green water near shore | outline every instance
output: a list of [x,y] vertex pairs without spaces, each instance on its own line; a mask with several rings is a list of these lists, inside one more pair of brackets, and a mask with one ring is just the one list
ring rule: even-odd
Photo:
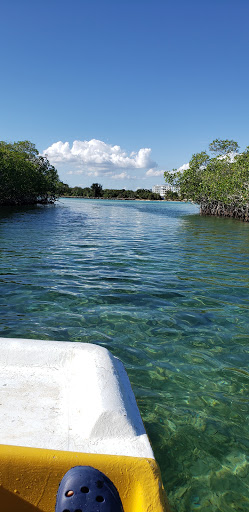
[[249,511],[249,293],[249,225],[230,219],[200,217],[195,205],[170,202],[101,201],[74,199],[63,199],[57,205],[1,210],[0,307],[1,314],[0,335],[4,337],[20,337],[98,343],[108,348],[125,363],[162,475],[172,508],[178,512],[199,511]]

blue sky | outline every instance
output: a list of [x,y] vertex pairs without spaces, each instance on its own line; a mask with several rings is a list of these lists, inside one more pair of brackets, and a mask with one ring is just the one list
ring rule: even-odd
[[243,150],[249,143],[249,0],[98,0],[42,0],[2,0],[0,24],[1,63],[0,100],[0,139],[13,141],[28,139],[35,143],[41,153],[46,153],[58,170],[61,179],[71,185],[88,186],[97,181],[107,188],[148,188],[164,182],[162,172],[187,163],[193,153],[206,149],[209,143],[216,138],[235,139]]

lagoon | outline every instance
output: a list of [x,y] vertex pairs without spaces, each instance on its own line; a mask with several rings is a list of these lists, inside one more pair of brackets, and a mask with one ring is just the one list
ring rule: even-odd
[[0,336],[97,343],[106,347],[125,364],[148,433],[161,469],[165,486],[172,508],[178,512],[201,511],[249,511],[249,505],[249,270],[249,224],[230,219],[200,216],[195,205],[186,203],[141,201],[119,201],[62,199],[56,205],[1,209],[0,306]]

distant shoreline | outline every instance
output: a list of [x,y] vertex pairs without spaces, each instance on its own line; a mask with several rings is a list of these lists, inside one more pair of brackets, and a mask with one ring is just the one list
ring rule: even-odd
[[59,199],[67,198],[74,199],[93,200],[103,200],[126,201],[144,201],[163,202],[185,202],[187,201],[176,199],[178,200],[170,199],[154,199],[126,198],[118,198],[112,197],[114,198],[93,197],[73,196],[62,195],[64,196],[60,196]]

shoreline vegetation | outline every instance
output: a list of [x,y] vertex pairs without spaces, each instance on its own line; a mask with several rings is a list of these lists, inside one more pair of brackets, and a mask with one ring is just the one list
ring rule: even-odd
[[232,140],[224,140],[216,139],[209,146],[210,155],[205,151],[193,155],[186,170],[181,171],[174,169],[164,173],[165,181],[174,189],[167,191],[164,197],[145,189],[132,190],[120,189],[105,189],[98,183],[94,183],[89,187],[71,187],[59,180],[58,172],[50,163],[47,158],[40,155],[34,144],[29,141],[20,141],[12,143],[0,141],[0,206],[17,206],[39,204],[51,204],[61,197],[89,199],[130,200],[157,201],[190,201],[200,206],[200,215],[212,215],[233,218],[249,222],[249,145],[244,152],[239,152],[238,143]]
[[56,199],[56,195],[59,179],[56,169],[50,163],[47,158],[41,156],[33,143],[28,140],[9,143],[0,140],[0,205],[5,206],[13,205],[14,206],[36,204],[40,203],[43,204],[53,203]]
[[239,147],[238,143],[232,140],[227,140],[215,139],[209,146],[210,155],[205,151],[193,155],[189,163],[189,167],[182,172],[176,169],[164,173],[165,180],[178,190],[179,195],[183,199],[190,200],[199,205],[201,215],[212,215],[216,216],[234,218],[245,222],[249,222],[249,145],[244,152],[239,152]]
[[[121,189],[103,189],[102,185],[95,183],[92,184],[91,187],[87,187],[83,188],[78,186],[74,187],[70,187],[66,184],[62,183],[59,190],[59,197],[94,199],[126,200],[153,200],[160,201],[165,199],[159,195],[161,194],[154,193],[147,189],[139,189],[135,191],[131,190]],[[168,194],[166,195],[166,199],[171,200],[179,200],[178,194],[174,192],[168,191]]]
[[[59,196],[59,200],[61,198],[80,199],[84,199],[89,200],[93,199],[100,200],[110,200],[125,201],[123,200],[132,201],[158,201],[158,199],[150,199],[136,198],[126,197],[128,198],[121,197],[117,198],[113,197],[108,198],[100,197],[88,197],[76,196],[72,196],[62,195],[64,196]],[[185,200],[175,199],[166,199],[162,197],[161,198],[160,200],[165,201],[183,202],[187,202]]]
[[[47,158],[40,155],[34,144],[26,140],[12,143],[0,141],[0,206],[16,206],[53,203],[60,197],[73,197],[92,198],[134,200],[162,200],[161,194],[156,194],[147,189],[139,189],[135,191],[122,189],[103,189],[101,184],[94,183],[89,187],[82,188],[78,186],[72,187],[60,181],[57,170],[50,163]],[[178,195],[174,193],[169,194],[168,199],[178,199]]]
[[87,187],[83,188],[78,186],[74,187],[69,187],[68,185],[61,182],[57,192],[60,197],[76,198],[89,199],[101,199],[124,200],[134,200],[138,199],[143,200],[160,200],[164,199],[159,195],[161,194],[156,194],[146,189],[139,189],[136,191],[121,189],[103,189],[102,185],[98,183],[93,183],[91,187]]

